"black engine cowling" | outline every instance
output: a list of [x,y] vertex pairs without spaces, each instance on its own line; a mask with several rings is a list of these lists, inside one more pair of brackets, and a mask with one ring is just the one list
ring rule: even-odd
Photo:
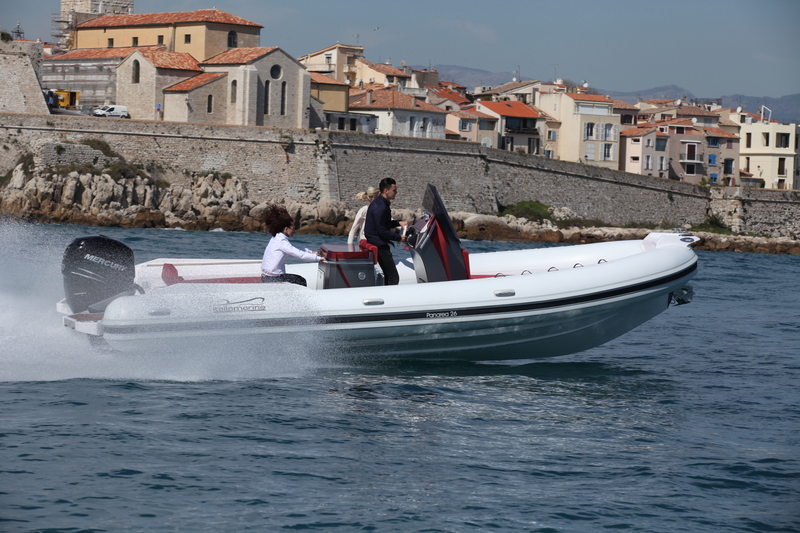
[[92,312],[102,312],[111,301],[120,296],[133,294],[137,287],[134,283],[135,267],[133,251],[124,243],[99,235],[75,239],[65,250],[61,267],[64,283],[66,301],[73,313]]

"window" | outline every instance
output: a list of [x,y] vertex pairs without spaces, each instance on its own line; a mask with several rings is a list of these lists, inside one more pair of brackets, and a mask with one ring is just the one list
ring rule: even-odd
[[282,73],[282,69],[280,65],[273,65],[270,70],[270,76],[274,79],[278,79],[281,77]]
[[266,80],[264,86],[264,113],[265,115],[269,114],[270,94],[270,81]]
[[708,137],[707,140],[707,145],[710,147],[718,147],[719,145],[719,138],[715,137]]
[[237,46],[238,40],[237,33],[234,31],[230,31],[228,34],[228,45],[227,43],[228,48],[236,48]]
[[640,157],[638,156],[631,156],[631,161],[634,162],[638,162],[640,161]]
[[750,172],[750,157],[745,157],[745,171]]
[[614,154],[613,145],[611,144],[603,144],[603,160],[606,161],[612,161],[614,158]]
[[780,148],[787,148],[789,147],[790,135],[787,133],[779,133],[777,137],[777,147]]
[[675,133],[678,134],[685,134],[685,127],[681,126],[677,126],[676,128],[675,126]]
[[212,113],[213,111],[213,97],[212,95],[208,95],[207,100],[207,113]]
[[341,131],[342,130],[344,130],[345,126],[345,117],[339,117],[338,120],[338,125],[337,129]]
[[134,60],[132,64],[131,75],[131,84],[138,84],[140,81],[140,63],[138,60]]
[[734,159],[728,158],[724,160],[724,167],[723,172],[726,174],[733,174],[734,172]]
[[139,43],[139,41],[138,37],[132,37],[132,46],[134,47],[138,47]]
[[786,158],[782,157],[778,159],[778,175],[781,176],[786,176]]
[[621,124],[633,124],[633,115],[622,115],[621,118]]
[[281,85],[281,90],[280,113],[282,115],[286,115],[286,108],[287,88],[287,84],[284,80]]
[[752,133],[748,132],[747,134],[746,132],[746,148],[751,148],[752,142]]
[[696,174],[696,165],[693,163],[688,163],[690,164],[686,164],[686,174],[688,175],[692,175],[692,176]]
[[711,166],[715,166],[717,163],[717,155],[715,154],[709,154],[708,157],[708,164]]
[[635,144],[639,144],[641,143],[641,139],[639,138],[633,138],[632,137],[631,142]]
[[459,122],[459,130],[462,131],[472,131],[472,122],[473,121],[460,119]]
[[713,185],[714,184],[718,183],[718,174],[716,173],[711,173],[710,176],[710,181]]
[[590,143],[586,143],[585,158],[585,159],[589,161],[594,160],[595,156],[595,143],[591,142]]
[[733,140],[729,139],[726,142],[726,148],[729,149],[733,149]]
[[353,118],[351,118],[350,121],[350,131],[357,131],[357,119]]
[[556,140],[557,133],[556,130],[548,130],[547,137],[548,140]]
[[162,45],[164,44],[164,36],[162,35],[158,35],[157,38],[157,44]]
[[552,150],[544,150],[543,154],[544,156],[544,157],[552,159],[554,158],[554,151]]
[[666,151],[667,141],[667,139],[661,138],[657,138],[656,141],[656,145],[655,147],[656,151]]
[[187,44],[191,44],[191,34],[185,34],[184,39],[184,43]]
[[762,135],[763,146],[768,147],[770,146],[770,136],[769,132],[764,132]]
[[[327,65],[331,65],[332,63],[332,54],[330,53],[326,53],[324,57],[325,63]],[[348,59],[348,64],[353,64],[349,62],[350,58],[351,59],[349,56]]]
[[108,43],[107,47],[109,48],[113,48],[114,46],[114,39],[112,38],[108,38],[107,43]]
[[230,103],[235,104],[237,101],[237,80],[233,80],[231,83],[231,92]]
[[584,132],[584,140],[588,139],[592,139],[594,136],[594,128],[595,124],[590,122],[586,122],[588,123],[585,123]]
[[667,170],[667,166],[666,157],[664,156],[659,156],[659,168],[657,168],[661,171],[663,171]]
[[653,140],[652,138],[649,138],[645,139],[645,146],[648,147],[652,147],[653,145]]
[[653,160],[651,155],[647,155],[645,156],[644,169],[647,170],[652,170],[653,168]]

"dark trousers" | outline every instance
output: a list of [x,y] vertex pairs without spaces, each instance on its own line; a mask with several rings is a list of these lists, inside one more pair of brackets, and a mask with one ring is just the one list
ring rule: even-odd
[[377,247],[378,253],[378,263],[383,271],[384,275],[384,285],[395,285],[399,284],[399,275],[395,264],[393,258],[390,246],[388,244]]
[[285,282],[297,284],[305,287],[307,284],[306,280],[301,276],[293,274],[284,274],[276,276],[267,276],[262,274],[261,279],[263,283]]

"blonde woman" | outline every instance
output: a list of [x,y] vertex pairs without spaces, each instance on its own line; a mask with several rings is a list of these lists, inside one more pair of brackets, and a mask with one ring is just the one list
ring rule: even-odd
[[[356,195],[355,199],[368,202],[366,203],[368,204],[360,208],[356,215],[348,237],[348,244],[357,243],[365,239],[364,228],[367,210],[371,202],[379,195],[380,191],[374,187],[369,187],[366,192],[361,192]],[[357,234],[358,236],[356,241]]]

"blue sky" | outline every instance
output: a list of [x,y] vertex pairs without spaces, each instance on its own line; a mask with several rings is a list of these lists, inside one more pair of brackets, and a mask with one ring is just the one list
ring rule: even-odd
[[[230,0],[215,6],[263,25],[261,45],[278,46],[296,57],[339,42],[364,46],[367,60],[418,65],[456,65],[496,72],[520,72],[523,79],[551,80],[554,76],[588,81],[591,86],[614,91],[637,91],[663,85],[677,84],[701,98],[735,94],[776,97],[800,93],[800,0],[508,0],[502,3],[467,0],[409,0],[388,2],[353,0]],[[59,0],[1,0],[0,27],[9,32],[19,20],[27,38],[50,40],[51,14],[59,10]],[[194,10],[215,7],[214,0],[135,0],[135,13]]]

